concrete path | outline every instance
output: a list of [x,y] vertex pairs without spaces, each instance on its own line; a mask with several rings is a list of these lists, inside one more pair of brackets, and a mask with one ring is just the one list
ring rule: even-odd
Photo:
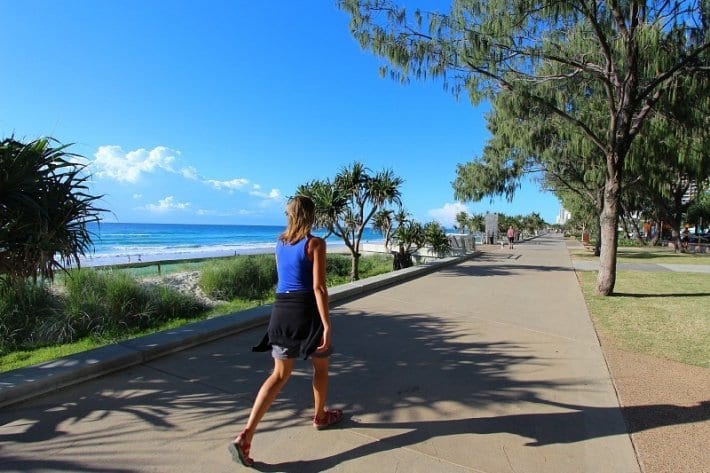
[[[252,450],[259,471],[308,472],[640,472],[610,377],[562,238],[554,234],[517,245],[514,250],[496,248],[466,262],[360,298],[333,309],[334,341],[338,353],[332,357],[331,406],[345,408],[348,417],[336,430],[316,431],[310,424],[312,404],[308,362],[298,362],[297,371],[259,427]],[[246,420],[256,390],[272,366],[268,355],[249,352],[264,330],[253,329],[93,380],[0,411],[0,470],[6,472],[227,472],[243,469],[232,463],[225,447]]]

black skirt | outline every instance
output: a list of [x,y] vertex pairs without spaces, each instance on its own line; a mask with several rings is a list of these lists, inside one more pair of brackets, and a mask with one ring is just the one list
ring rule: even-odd
[[314,292],[310,291],[299,291],[286,293],[277,293],[275,299],[267,332],[259,344],[251,349],[260,352],[271,350],[273,344],[287,348],[298,348],[299,356],[306,360],[315,351],[322,341],[323,327],[318,310]]

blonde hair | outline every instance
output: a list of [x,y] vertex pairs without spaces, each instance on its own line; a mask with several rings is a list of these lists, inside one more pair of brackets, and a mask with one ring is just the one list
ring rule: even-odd
[[299,195],[291,198],[286,206],[287,224],[286,230],[280,235],[279,239],[284,242],[289,244],[293,244],[308,236],[315,221],[315,206],[312,200],[308,197]]

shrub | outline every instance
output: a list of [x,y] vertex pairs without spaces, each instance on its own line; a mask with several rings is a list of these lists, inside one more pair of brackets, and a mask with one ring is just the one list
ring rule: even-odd
[[[348,256],[337,254],[331,254],[326,257],[327,266],[326,271],[328,277],[343,277],[347,276],[349,279],[352,264],[350,256]],[[361,270],[363,269],[361,264]],[[363,258],[361,262],[365,259]]]
[[392,272],[392,261],[393,259],[391,255],[379,254],[372,254],[360,259],[360,268],[361,272],[364,277],[369,277],[381,274]]
[[228,260],[210,263],[202,271],[200,279],[200,286],[205,293],[211,297],[226,300],[238,298],[257,300],[265,299],[274,288],[276,281],[276,263],[273,255],[248,255],[246,256],[238,256]]
[[647,246],[643,243],[642,243],[635,239],[619,238],[618,241],[618,246],[621,247],[644,247]]
[[[346,255],[334,254],[327,255],[326,285],[329,287],[350,282],[351,266],[351,257]],[[360,258],[359,267],[359,275],[364,278],[380,274],[391,272],[392,268],[392,256],[381,254],[374,254],[365,256]]]
[[155,306],[156,317],[154,319],[155,322],[161,322],[181,317],[191,317],[203,312],[206,308],[202,303],[192,296],[182,293],[168,286],[159,285],[149,289],[150,298]]
[[[72,340],[88,335],[107,335],[116,334],[127,330],[148,328],[176,317],[189,317],[204,311],[205,307],[196,299],[167,286],[151,287],[142,286],[128,274],[120,272],[115,273],[84,269],[72,271],[65,281],[67,291],[64,310],[61,318],[54,326],[65,331],[68,326],[74,327]],[[55,329],[53,333],[56,338],[63,334]]]
[[59,302],[44,283],[33,283],[29,281],[22,281],[11,284],[0,284],[0,353],[5,353],[23,347],[30,347],[38,344],[42,339],[41,334],[38,328],[43,320],[55,316],[59,311]]
[[115,273],[98,271],[91,269],[73,270],[65,280],[67,291],[64,320],[68,322],[81,322],[76,328],[78,337],[82,337],[92,333],[108,333],[127,328],[142,327],[146,325],[146,320],[152,315],[148,293],[128,274],[119,272]]

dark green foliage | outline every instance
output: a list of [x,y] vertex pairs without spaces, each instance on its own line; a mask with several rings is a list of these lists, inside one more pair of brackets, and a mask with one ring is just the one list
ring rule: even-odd
[[[328,276],[346,277],[350,275],[351,265],[351,260],[349,256],[333,254],[327,256],[327,267],[326,271]],[[361,264],[365,264],[363,259]]]
[[8,285],[0,285],[0,353],[5,353],[13,350],[17,347],[28,344],[33,344],[41,340],[37,327],[44,321],[54,317],[59,311],[58,302],[45,285],[21,281],[12,286]]
[[85,335],[94,328],[99,332],[112,332],[124,328],[143,327],[150,317],[154,313],[148,292],[139,285],[136,280],[124,273],[112,273],[93,270],[78,270],[71,273],[65,282],[67,292],[65,310],[66,316],[65,320],[79,323],[77,329]]
[[91,334],[100,334],[104,335],[126,331],[126,329],[145,329],[177,317],[189,317],[197,315],[205,310],[205,306],[191,296],[182,293],[168,286],[148,286],[140,284],[128,274],[119,272],[105,272],[84,269],[72,271],[65,282],[67,291],[64,313],[64,318],[76,324],[79,337]]
[[18,281],[39,276],[51,279],[57,269],[62,269],[90,249],[91,239],[86,226],[88,222],[98,220],[101,209],[95,208],[95,202],[99,197],[88,194],[87,177],[81,175],[84,165],[76,164],[80,156],[66,152],[67,145],[52,147],[53,140],[41,139],[25,144],[11,138],[0,141],[0,278],[6,281]]
[[200,280],[200,286],[205,293],[213,298],[227,300],[238,298],[253,300],[264,300],[274,288],[276,281],[276,263],[273,255],[249,255],[247,256],[238,256],[232,259],[208,264],[203,269]]
[[636,239],[620,238],[618,240],[618,246],[621,247],[644,247],[645,245],[637,240]]
[[390,255],[378,254],[373,254],[362,258],[360,268],[363,275],[367,277],[370,277],[391,272],[391,264],[392,258]]
[[173,318],[197,316],[207,308],[193,297],[166,286],[142,286],[128,274],[97,271],[92,269],[71,270],[65,279],[64,293],[56,295],[49,291],[46,285],[26,282],[12,289],[9,285],[0,286],[0,353],[25,348],[72,342],[88,336],[113,337],[153,327]]
[[688,209],[687,220],[688,223],[695,226],[698,231],[702,228],[707,228],[710,224],[710,191],[701,195]]
[[162,285],[157,285],[149,289],[149,294],[156,313],[161,321],[165,321],[177,318],[190,317],[199,314],[205,310],[205,306],[192,296]]
[[[329,254],[327,257],[327,264],[326,285],[330,287],[350,282],[351,258],[348,256],[336,254]],[[361,256],[359,269],[362,277],[369,277],[390,272],[392,269],[392,259],[391,255],[377,254]]]
[[424,225],[423,229],[424,237],[426,244],[429,245],[434,252],[442,256],[447,255],[451,247],[449,240],[443,227],[437,222],[433,221]]
[[[204,313],[206,307],[194,297],[182,293],[168,286],[158,284],[153,286],[140,284],[127,272],[84,269],[69,271],[63,279],[64,288],[56,295],[45,284],[26,281],[14,288],[6,284],[0,287],[0,355],[17,350],[73,342],[88,336],[103,339],[121,338],[177,318],[190,318]],[[226,292],[238,286],[240,295],[224,295],[225,299],[265,300],[273,290],[277,278],[274,255],[253,256],[241,256],[227,261],[211,263],[204,268],[201,282],[220,283],[218,290]],[[328,255],[328,286],[347,283],[350,275],[350,258],[343,255]],[[362,274],[367,277],[391,271],[392,258],[388,255],[370,255],[362,258]]]
[[[710,66],[707,2],[657,2],[519,1],[461,0],[453,2],[450,11],[429,12],[401,7],[402,2],[383,0],[339,0],[339,6],[351,15],[350,30],[361,46],[384,59],[383,73],[400,80],[436,78],[456,94],[466,91],[475,105],[488,98],[494,106],[489,125],[492,135],[482,157],[458,167],[454,188],[456,199],[477,201],[487,196],[504,195],[511,198],[523,176],[532,171],[544,172],[546,182],[556,191],[563,189],[583,194],[587,205],[599,216],[600,252],[597,293],[611,295],[615,281],[616,235],[624,190],[630,185],[625,177],[657,180],[656,190],[675,177],[702,183],[708,179],[708,93]],[[673,219],[677,229],[679,208],[676,204]]]
[[373,220],[377,213],[386,210],[385,206],[391,204],[401,205],[401,192],[400,188],[404,181],[388,169],[373,173],[360,162],[354,162],[349,166],[342,168],[333,180],[314,180],[297,188],[297,194],[311,198],[316,206],[316,217],[315,226],[327,229],[327,235],[333,234],[342,239],[351,254],[351,281],[359,279],[359,269],[360,247],[363,233],[370,221],[377,222],[376,228],[383,230],[387,239],[389,226],[385,224],[383,214]]

